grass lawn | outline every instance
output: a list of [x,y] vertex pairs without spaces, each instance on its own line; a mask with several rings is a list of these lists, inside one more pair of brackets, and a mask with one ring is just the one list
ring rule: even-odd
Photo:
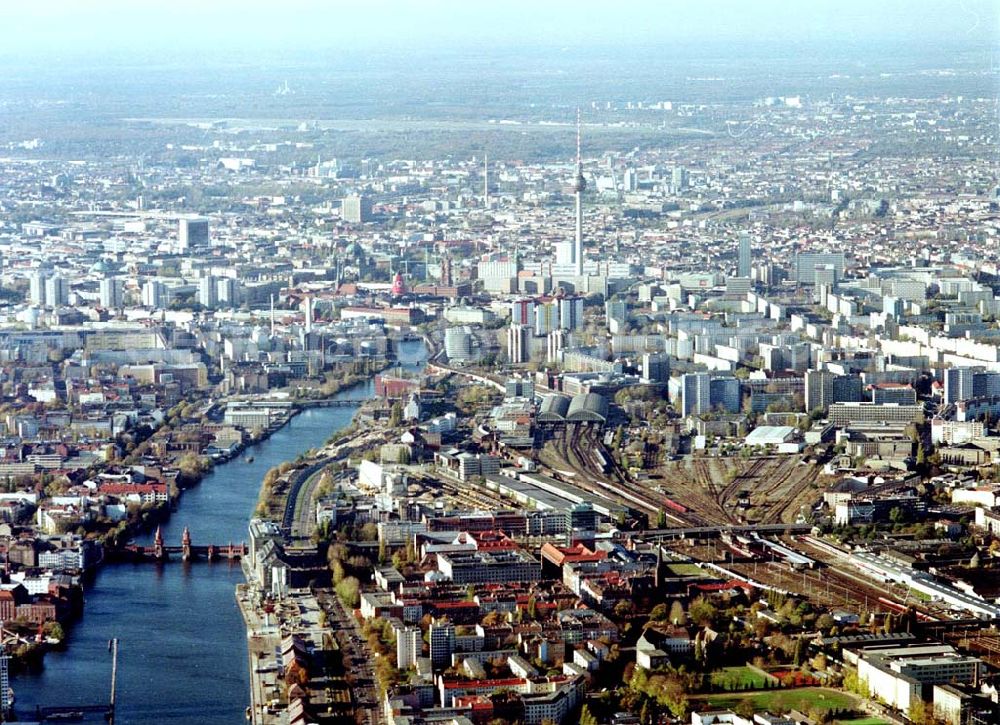
[[726,691],[739,690],[762,689],[766,686],[766,678],[759,672],[744,666],[722,668],[711,673],[711,684],[715,687]]
[[700,568],[693,564],[687,563],[675,563],[673,564],[669,564],[667,568],[676,576],[683,577],[701,577],[705,575],[705,572]]
[[709,695],[705,698],[710,708],[733,709],[743,700],[749,700],[755,710],[786,710],[796,709],[805,713],[814,708],[830,710],[855,708],[856,704],[855,698],[842,692],[824,688],[794,688],[742,694],[734,693],[725,693]]
[[882,719],[874,717],[865,718],[848,720],[841,720],[835,721],[840,725],[889,725],[889,723]]

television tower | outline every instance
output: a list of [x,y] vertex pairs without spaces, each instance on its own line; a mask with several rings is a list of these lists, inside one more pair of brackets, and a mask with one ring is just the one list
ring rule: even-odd
[[574,183],[576,220],[573,260],[575,265],[575,275],[580,277],[584,275],[582,229],[582,197],[586,184],[582,171],[580,111],[577,107],[577,164],[575,184]]
[[488,154],[484,153],[484,208],[489,210],[490,206],[489,181],[489,177]]

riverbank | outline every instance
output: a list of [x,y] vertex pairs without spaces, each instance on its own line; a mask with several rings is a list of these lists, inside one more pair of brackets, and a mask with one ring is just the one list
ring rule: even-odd
[[[120,721],[136,725],[202,725],[207,722],[229,725],[243,724],[250,691],[247,627],[233,592],[246,581],[241,567],[224,562],[179,562],[164,563],[107,563],[91,575],[86,586],[86,607],[81,618],[67,634],[66,647],[47,653],[43,669],[17,674],[12,684],[17,693],[17,711],[29,719],[36,706],[79,705],[106,697],[111,676],[107,640],[119,638],[118,713]],[[199,484],[185,488],[181,503],[160,525],[165,542],[179,544],[184,527],[190,529],[193,545],[244,540],[265,472],[279,464],[344,437],[341,433],[351,425],[355,407],[303,407],[281,427],[246,448],[244,456],[218,465],[206,473]],[[423,344],[409,342],[399,356],[403,367],[418,371],[423,364]],[[369,378],[337,395],[353,398],[373,398],[375,384]],[[137,532],[133,540],[139,545],[152,544],[152,530]]]
[[[245,656],[246,628],[233,597],[234,587],[244,579],[241,568],[224,562],[186,564],[179,561],[166,564],[109,563],[93,574],[87,586],[85,613],[68,634],[66,648],[49,652],[43,669],[17,676],[14,682],[20,712],[29,719],[35,705],[84,704],[89,694],[108,691],[110,668],[106,647],[109,638],[121,638],[119,694],[121,721],[143,725],[168,722],[195,725],[203,722],[243,724],[250,683]],[[214,467],[198,485],[184,491],[183,504],[161,525],[165,541],[178,544],[184,527],[189,527],[195,544],[246,540],[246,528],[265,472],[282,461],[324,444],[331,434],[349,424],[353,412],[347,408],[312,408],[301,411],[282,428],[247,449],[256,460],[248,464],[239,459]],[[151,533],[139,533],[135,542],[145,545],[151,543]]]
[[[267,661],[269,657],[275,657],[275,652],[280,650],[280,639],[274,629],[261,620],[251,599],[250,585],[245,583],[236,585],[236,598],[247,632],[248,669],[250,682],[250,692],[249,719],[252,725],[270,725],[272,717],[266,693],[268,688],[273,687],[278,664]],[[244,575],[248,574],[244,568]]]
[[[281,722],[290,708],[298,708],[303,704],[283,678],[285,664],[273,656],[289,636],[302,636],[307,650],[326,651],[331,642],[340,642],[333,647],[353,647],[348,638],[348,628],[344,625],[335,633],[326,625],[326,609],[316,627],[304,632],[301,626],[302,613],[316,607],[316,598],[309,589],[290,590],[278,598],[272,597],[271,591],[255,584],[257,577],[244,565],[247,583],[236,586],[235,597],[245,624],[250,670],[251,722],[255,725],[274,725]],[[295,545],[299,551],[313,537],[317,488],[328,468],[394,439],[396,431],[388,425],[376,424],[360,429],[357,420],[357,407],[350,425],[333,436],[308,458],[285,462],[262,482],[256,513],[264,520],[282,524],[284,545]],[[364,695],[351,688],[350,699],[355,708],[363,708],[373,725],[381,720],[373,690]],[[313,673],[309,673],[299,689],[310,694],[310,705],[317,706],[316,698],[321,691],[324,697],[330,697],[330,687],[309,686]],[[350,475],[347,470],[331,474],[331,482]],[[422,346],[425,353],[416,367],[421,370],[425,364],[426,346]],[[338,707],[346,704],[330,701],[327,707]],[[345,657],[344,668],[350,666]]]
[[[244,441],[240,442],[229,455],[215,457],[199,454],[208,463],[196,471],[184,472],[171,493],[170,499],[166,504],[149,509],[142,510],[125,521],[123,526],[108,532],[101,537],[101,544],[105,551],[101,561],[115,559],[135,538],[152,532],[158,526],[167,521],[179,506],[184,493],[196,487],[217,466],[239,461],[250,462],[247,451],[267,440],[284,428],[296,417],[306,410],[325,406],[336,401],[347,393],[365,388],[373,376],[398,363],[388,359],[374,361],[366,360],[361,371],[356,363],[349,369],[331,371],[328,375],[342,375],[341,379],[329,381],[319,388],[320,393],[306,398],[288,398],[289,407],[279,411],[279,417],[269,426],[249,433]],[[220,400],[217,404],[229,405],[236,402],[247,402],[245,396],[234,396]],[[168,423],[162,428],[157,430],[154,435],[172,432],[174,428],[173,423]],[[257,399],[267,399],[266,395]]]

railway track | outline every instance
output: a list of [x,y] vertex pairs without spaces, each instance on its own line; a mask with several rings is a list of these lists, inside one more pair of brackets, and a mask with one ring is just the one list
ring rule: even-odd
[[791,505],[798,500],[801,495],[812,485],[815,480],[815,475],[805,475],[790,488],[782,497],[780,502],[775,506],[769,509],[765,515],[761,518],[761,523],[779,523]]
[[788,537],[782,543],[811,557],[824,566],[821,571],[822,578],[850,593],[854,604],[852,608],[857,608],[858,602],[864,602],[868,611],[897,613],[909,606],[914,608],[920,616],[929,619],[940,619],[940,613],[929,610],[911,597],[908,589],[898,585],[876,582],[850,570],[846,552],[841,552],[825,542],[812,543],[808,537]]
[[731,512],[731,499],[747,484],[757,480],[759,473],[767,464],[767,459],[754,459],[746,470],[736,475],[720,492],[717,498],[718,507],[728,519],[734,522],[740,519]]
[[435,479],[435,483],[443,489],[453,498],[460,503],[464,503],[474,509],[482,509],[487,510],[495,508],[502,508],[506,505],[502,498],[481,490],[465,487],[441,477],[440,479]]
[[[677,525],[686,526],[701,523],[674,512],[662,499],[629,483],[610,455],[599,441],[595,439],[594,430],[588,426],[574,425],[567,428],[557,442],[557,450],[561,458],[578,477],[572,483],[591,493],[605,497],[625,506],[641,511],[654,520],[662,511],[668,520]],[[618,480],[611,480],[604,471],[609,468]],[[602,451],[604,463],[597,459],[595,454]]]
[[975,653],[994,667],[1000,666],[1000,636],[978,633],[974,636],[962,637],[957,640],[958,645]]

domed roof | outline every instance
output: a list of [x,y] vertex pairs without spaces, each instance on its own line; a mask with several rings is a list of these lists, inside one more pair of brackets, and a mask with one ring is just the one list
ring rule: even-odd
[[349,257],[359,258],[363,258],[367,256],[367,254],[363,247],[356,241],[350,243],[345,250],[345,255]]
[[91,272],[101,274],[115,271],[115,267],[103,259],[100,259],[92,265],[90,269]]

